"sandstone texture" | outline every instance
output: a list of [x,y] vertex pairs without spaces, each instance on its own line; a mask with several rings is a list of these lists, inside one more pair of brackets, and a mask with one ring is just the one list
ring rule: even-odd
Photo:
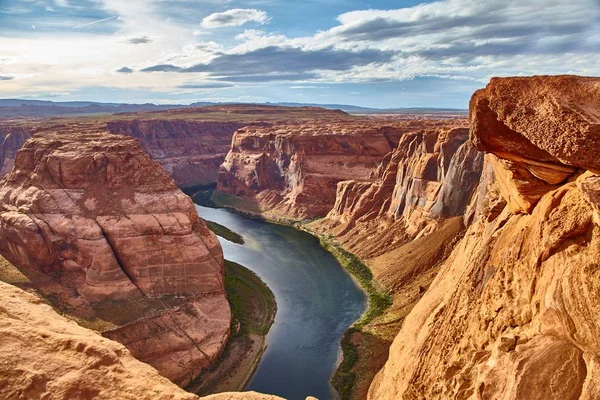
[[[125,344],[138,359],[149,362],[163,375],[180,384],[186,384],[219,356],[229,335],[230,313],[224,290],[222,250],[216,237],[199,218],[190,199],[181,192],[161,167],[148,156],[134,139],[98,131],[76,132],[46,132],[27,141],[16,157],[13,171],[0,182],[0,252],[28,278],[31,286],[52,302],[55,307],[82,320],[94,321],[105,335]],[[141,311],[131,309],[135,303]]]
[[231,196],[229,203],[237,208],[261,214],[271,219],[298,220],[325,216],[335,204],[338,182],[353,179],[367,179],[386,155],[396,147],[403,133],[434,122],[416,120],[410,122],[390,124],[381,121],[373,122],[302,123],[269,127],[255,127],[240,129],[234,136],[231,149],[224,162],[219,173],[217,192]]
[[407,317],[390,350],[389,359],[371,385],[368,399],[600,399],[598,364],[600,360],[600,326],[596,317],[600,301],[598,260],[600,256],[599,183],[596,152],[600,151],[597,128],[600,105],[600,79],[561,76],[493,79],[486,89],[475,93],[470,108],[472,141],[481,150],[487,152],[479,185],[464,216],[469,228],[443,265],[429,289]]
[[[444,127],[417,130],[403,135],[397,147],[385,156],[378,168],[369,179],[342,181],[338,183],[335,205],[325,218],[308,225],[318,232],[331,235],[348,250],[361,257],[371,268],[379,283],[389,290],[406,283],[400,271],[411,265],[402,257],[400,248],[413,240],[423,238],[435,232],[450,230],[438,240],[424,239],[419,247],[429,244],[430,249],[437,246],[431,259],[439,258],[443,247],[461,230],[460,224],[446,224],[445,221],[453,217],[462,216],[478,182],[484,157],[468,141],[468,129],[451,122]],[[409,275],[416,276],[422,271],[411,270]]]
[[[0,377],[0,399],[36,399],[59,400],[86,399],[113,400],[200,400],[196,395],[186,392],[162,376],[151,366],[135,359],[123,345],[103,337],[58,314],[53,308],[38,297],[6,283],[0,282]],[[201,398],[208,400],[284,400],[279,397],[253,392],[221,393]]]
[[124,346],[101,336],[61,316],[37,297],[13,286],[0,282],[0,377],[0,397],[4,399],[124,399],[138,400],[173,399],[199,399],[195,395],[185,392],[167,379],[159,375],[154,368],[135,359]]
[[0,179],[11,171],[14,165],[14,161],[17,150],[21,148],[25,141],[31,137],[32,128],[15,124],[2,124],[0,127]]
[[249,123],[237,121],[227,122],[172,120],[135,120],[109,121],[106,128],[112,133],[126,135],[136,138],[153,159],[159,162],[179,186],[209,185],[216,182],[219,168],[230,148],[231,140],[235,131]]

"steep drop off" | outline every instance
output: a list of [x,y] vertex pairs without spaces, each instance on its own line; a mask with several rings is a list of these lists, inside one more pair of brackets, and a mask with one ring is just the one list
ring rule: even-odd
[[26,126],[22,126],[15,124],[2,124],[0,127],[0,179],[10,172],[14,165],[14,161],[16,153],[22,146],[31,136],[33,128]]
[[[95,332],[82,327],[58,314],[52,308],[37,297],[13,286],[0,282],[0,360],[0,374],[2,381],[0,387],[0,397],[4,399],[31,399],[66,400],[91,398],[101,400],[200,400],[197,396],[186,392],[159,374],[154,368],[133,358],[128,350],[120,344],[102,337]],[[251,392],[238,393],[223,393],[202,398],[208,400],[284,400],[278,397]],[[0,267],[5,262],[0,257]]]
[[249,124],[245,122],[226,122],[173,120],[139,120],[109,121],[106,128],[112,133],[126,135],[136,138],[153,159],[159,162],[179,186],[207,185],[216,182],[219,168],[229,150],[233,134],[238,129]]
[[365,325],[353,330],[345,341],[357,350],[356,364],[347,371],[340,370],[339,374],[353,374],[358,377],[348,398],[360,399],[365,397],[372,378],[386,360],[389,346],[400,328],[404,318],[434,278],[439,266],[465,230],[461,217],[477,185],[484,157],[468,141],[468,130],[455,121],[446,121],[442,127],[421,129],[404,134],[396,148],[386,156],[370,179],[342,181],[338,183],[335,205],[326,217],[307,225],[308,229],[325,237],[328,242],[332,242],[359,256],[372,272],[375,283],[391,296],[393,305],[379,316]]
[[436,125],[439,121],[416,120],[408,122],[389,124],[380,121],[347,123],[310,123],[247,128],[239,130],[234,136],[231,149],[219,173],[217,193],[228,195],[217,197],[222,201],[237,208],[260,214],[272,219],[297,220],[325,216],[335,203],[337,182],[352,179],[367,179],[387,153],[396,147],[403,133],[429,125]]
[[13,171],[0,182],[0,253],[15,265],[25,277],[21,286],[36,289],[56,307],[107,336],[126,345],[135,357],[152,365],[171,380],[184,385],[218,358],[228,337],[231,317],[223,285],[223,254],[216,237],[199,218],[190,199],[180,191],[157,163],[151,160],[134,139],[102,132],[59,131],[45,133],[28,140],[17,154]]
[[600,300],[598,260],[600,256],[600,178],[597,174],[600,140],[600,79],[560,76],[493,79],[486,89],[476,92],[472,99],[470,110],[472,140],[479,149],[487,152],[483,175],[465,218],[471,225],[441,269],[428,291],[410,313],[390,350],[389,359],[369,390],[369,399],[473,398],[486,399],[599,399],[600,326],[597,317]]

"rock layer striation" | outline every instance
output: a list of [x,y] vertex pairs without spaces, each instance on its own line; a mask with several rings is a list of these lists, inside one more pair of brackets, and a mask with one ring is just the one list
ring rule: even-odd
[[270,218],[298,220],[325,216],[335,204],[338,182],[353,179],[367,179],[387,153],[396,147],[403,133],[434,122],[420,121],[391,124],[361,121],[360,123],[309,123],[240,129],[234,136],[231,149],[219,173],[218,192],[231,196],[229,200],[235,207],[262,214]]
[[484,172],[466,216],[472,223],[443,266],[429,289],[407,317],[390,350],[389,360],[375,379],[369,391],[369,399],[473,398],[530,399],[594,399],[600,397],[598,367],[600,359],[600,326],[595,318],[600,302],[599,279],[600,221],[598,217],[600,185],[595,154],[600,150],[597,130],[600,112],[600,79],[561,76],[493,79],[485,90],[476,92],[471,102],[471,139],[479,149],[486,151]]
[[[86,320],[99,319],[106,323],[101,330],[107,336],[124,343],[136,357],[153,365],[165,376],[180,384],[185,384],[216,359],[223,349],[229,333],[230,313],[224,290],[222,250],[216,237],[199,218],[190,199],[177,189],[172,179],[143,150],[134,139],[102,132],[46,132],[27,141],[16,157],[13,171],[0,182],[0,253],[17,266],[39,291],[61,310]],[[139,304],[146,312],[140,314],[129,307],[133,304]]]

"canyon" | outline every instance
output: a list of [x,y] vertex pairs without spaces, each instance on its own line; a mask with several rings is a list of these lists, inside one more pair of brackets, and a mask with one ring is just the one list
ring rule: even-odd
[[217,194],[219,202],[275,220],[294,221],[326,216],[335,203],[337,183],[349,179],[366,179],[371,175],[383,158],[397,146],[403,134],[425,127],[443,124],[440,120],[415,119],[407,121],[363,120],[358,122],[308,123],[300,125],[278,125],[263,127],[249,127],[236,131],[230,149],[219,172]]
[[338,110],[329,110],[313,107],[290,107],[241,104],[237,105],[215,106],[169,110],[155,112],[121,113],[103,117],[98,116],[43,119],[8,119],[0,123],[0,179],[12,169],[16,152],[35,132],[60,131],[78,126],[80,130],[98,129],[135,138],[152,158],[163,166],[179,187],[191,187],[215,184],[220,166],[229,150],[234,132],[240,128],[248,126],[268,126],[279,123],[302,123],[308,121],[343,121],[353,119],[349,115]]
[[[13,381],[10,386],[39,397],[46,390],[78,393],[100,374],[114,374],[114,386],[101,393],[153,393],[160,398],[193,398],[134,358],[148,363],[170,380],[183,386],[218,359],[229,336],[231,315],[223,287],[223,253],[218,241],[198,216],[191,200],[176,187],[217,185],[212,200],[221,205],[270,220],[291,224],[314,235],[342,261],[350,260],[372,287],[370,309],[341,339],[345,357],[334,379],[343,398],[375,400],[437,398],[598,399],[599,329],[597,322],[600,218],[600,164],[596,155],[600,144],[600,79],[571,76],[542,76],[522,78],[494,78],[471,98],[468,122],[459,116],[358,118],[330,110],[236,106],[111,116],[105,119],[1,124],[3,179],[0,183],[0,253],[9,260],[0,270],[0,286],[0,295],[8,304],[0,314],[20,334],[12,336],[10,328],[0,330],[7,342],[19,342],[28,362],[44,373]],[[56,347],[68,362],[61,367],[40,366],[35,353],[54,361]],[[89,381],[59,380],[59,373],[72,377],[83,362]],[[5,345],[0,352],[14,364],[18,362]],[[49,335],[53,340],[34,342],[37,335]],[[80,324],[68,321],[44,302]],[[245,396],[231,393],[214,399]]]

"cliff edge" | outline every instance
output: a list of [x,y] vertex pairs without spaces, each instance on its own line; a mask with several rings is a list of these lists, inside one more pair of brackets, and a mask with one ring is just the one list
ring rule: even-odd
[[470,227],[444,264],[429,289],[407,317],[390,350],[389,359],[371,385],[368,399],[474,398],[531,399],[599,399],[600,326],[595,316],[599,310],[600,180],[597,155],[600,148],[600,79],[568,76],[493,79],[486,88],[475,93],[470,104],[471,140],[478,149],[486,152],[483,175],[465,216]]

